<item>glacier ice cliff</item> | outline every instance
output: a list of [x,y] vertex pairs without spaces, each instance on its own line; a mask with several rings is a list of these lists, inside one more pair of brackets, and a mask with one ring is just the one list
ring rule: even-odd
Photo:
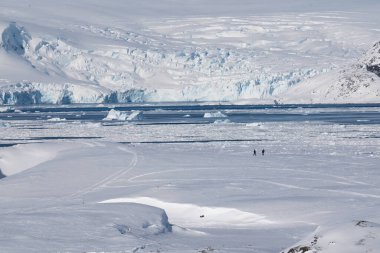
[[[33,26],[27,31],[24,27],[13,22],[6,25],[2,33],[0,59],[14,60],[10,75],[7,70],[0,71],[0,104],[20,105],[29,104],[113,103],[179,101],[183,102],[206,101],[271,100],[283,94],[293,86],[336,68],[342,62],[346,62],[349,57],[357,56],[361,50],[356,45],[363,44],[359,40],[352,45],[339,42],[334,31],[326,30],[322,22],[315,22],[316,17],[299,16],[293,17],[288,16],[278,20],[271,17],[247,17],[239,19],[219,17],[213,19],[197,18],[158,21],[139,30],[135,28],[129,30],[118,27],[86,24],[72,24],[60,28],[57,34],[40,24],[37,29]],[[375,59],[368,59],[367,70],[379,75]],[[328,22],[337,29],[336,19],[332,19]],[[178,30],[178,25],[184,26],[183,30]]]

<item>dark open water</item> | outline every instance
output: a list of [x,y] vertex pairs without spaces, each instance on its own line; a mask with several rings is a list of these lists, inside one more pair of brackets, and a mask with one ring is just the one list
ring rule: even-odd
[[7,112],[0,113],[0,120],[31,120],[35,121],[46,120],[50,118],[61,118],[72,121],[102,121],[112,108],[129,113],[133,110],[138,110],[143,112],[143,119],[134,123],[140,124],[201,124],[214,123],[217,118],[203,118],[205,112],[211,112],[220,111],[227,116],[229,121],[239,123],[262,122],[312,121],[319,121],[343,124],[380,124],[380,104],[357,104],[335,105],[331,104],[319,105],[215,105],[158,103],[160,104],[129,104],[107,105],[79,105],[57,106],[45,105],[26,107],[13,107]]

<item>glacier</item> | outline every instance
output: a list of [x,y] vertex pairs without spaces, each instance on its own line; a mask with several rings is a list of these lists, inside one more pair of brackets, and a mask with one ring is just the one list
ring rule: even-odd
[[[18,105],[35,104],[107,103],[181,101],[216,101],[223,102],[247,100],[261,103],[282,95],[291,87],[339,67],[360,57],[379,36],[376,15],[369,11],[376,3],[368,0],[360,7],[366,11],[354,13],[349,11],[358,8],[357,4],[347,2],[343,11],[321,1],[319,12],[313,12],[302,5],[290,12],[282,3],[278,5],[285,10],[279,14],[265,10],[248,14],[244,9],[263,8],[257,1],[252,1],[226,15],[226,10],[232,6],[227,0],[215,10],[210,9],[199,12],[194,3],[189,4],[189,12],[185,15],[163,13],[148,17],[146,13],[138,14],[142,4],[116,1],[111,5],[99,2],[92,4],[85,0],[63,5],[57,1],[47,1],[17,4],[6,0],[1,11],[0,26],[1,37],[0,62],[0,104]],[[181,7],[175,0],[172,4],[162,3],[167,8]],[[151,1],[147,1],[153,10],[160,7]],[[55,15],[59,5],[62,15]],[[212,7],[213,0],[203,5]],[[76,15],[79,11],[89,15]]]

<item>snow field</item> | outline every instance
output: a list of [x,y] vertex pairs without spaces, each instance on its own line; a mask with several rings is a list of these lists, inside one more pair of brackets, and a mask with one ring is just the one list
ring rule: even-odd
[[[93,136],[102,137],[102,140],[46,140],[42,143],[23,144],[0,149],[0,167],[8,177],[0,180],[0,190],[7,193],[0,196],[2,237],[0,249],[8,252],[41,251],[83,251],[104,252],[127,251],[195,252],[208,249],[220,252],[287,252],[294,248],[310,247],[311,252],[358,252],[379,249],[378,210],[380,196],[378,167],[380,155],[377,124],[343,125],[321,122],[275,122],[216,124],[144,125],[101,122],[93,123],[30,121],[10,121],[1,126],[2,141],[14,135],[24,142],[35,142],[25,138],[64,136],[86,137]],[[42,154],[40,158],[22,172],[18,169],[31,158],[31,154]],[[266,155],[252,156],[253,148],[257,150],[266,149]],[[296,113],[312,113],[312,109],[298,108]],[[162,142],[184,140],[190,142],[166,144]],[[205,143],[196,141],[205,140],[225,140]],[[33,128],[44,127],[43,132]]]

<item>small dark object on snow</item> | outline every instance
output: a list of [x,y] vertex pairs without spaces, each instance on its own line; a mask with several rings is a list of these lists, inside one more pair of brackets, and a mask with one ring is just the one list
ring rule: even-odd
[[200,215],[200,218],[204,218],[205,216],[204,215]]
[[264,155],[265,151],[266,150],[262,149],[262,155]]
[[254,156],[256,156],[256,150],[254,148],[253,155]]

